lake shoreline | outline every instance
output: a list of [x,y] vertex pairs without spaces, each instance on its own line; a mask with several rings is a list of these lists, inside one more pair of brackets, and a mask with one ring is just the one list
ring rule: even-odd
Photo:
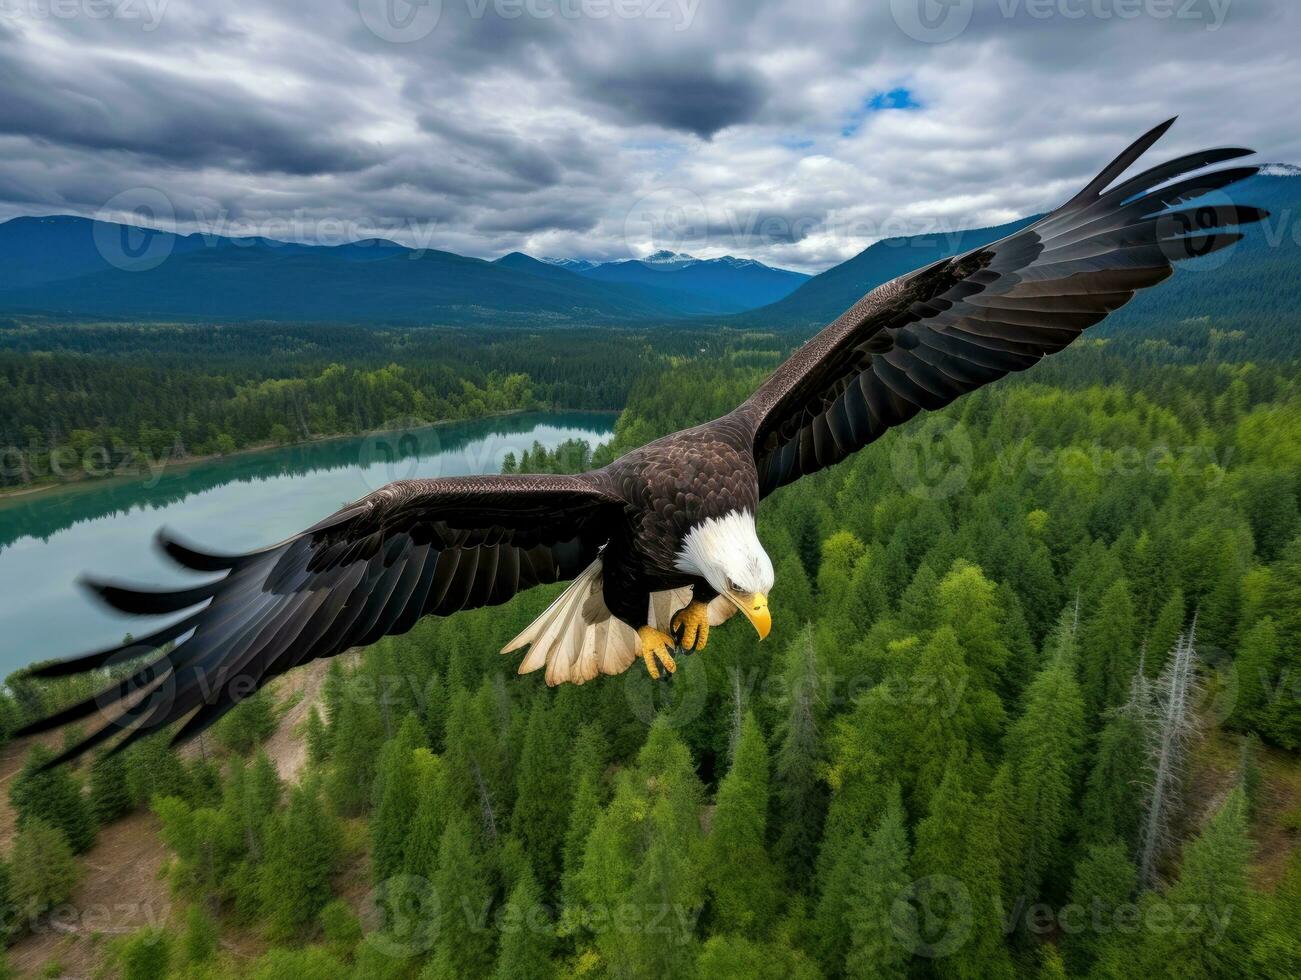
[[170,528],[176,536],[221,553],[242,554],[295,535],[337,509],[397,479],[429,479],[497,473],[512,452],[517,459],[537,443],[550,452],[572,439],[593,446],[610,441],[617,412],[532,411],[437,425],[406,426],[398,419],[386,433],[324,439],[201,462],[187,460],[164,470],[156,482],[145,469],[136,478],[91,479],[65,485],[63,492],[27,494],[0,505],[0,633],[7,640],[0,652],[0,676],[39,660],[90,649],[143,626],[89,600],[75,584],[87,571],[106,579],[162,586],[193,579],[151,544],[160,527]]
[[[215,453],[169,458],[162,470],[180,470],[219,460],[233,460],[246,455],[305,446],[313,446],[370,435],[380,435],[404,430],[395,428],[315,436],[289,443],[265,442],[243,447],[229,453]],[[116,481],[135,480],[146,474],[138,472],[131,474],[112,474],[100,477],[82,476],[72,479],[41,483],[17,488],[0,488],[0,511],[10,502],[54,490],[79,490],[110,485]],[[437,428],[533,413],[546,414],[561,414],[567,412],[620,413],[620,409],[522,408],[493,412],[467,418],[447,418],[414,427],[421,430]],[[161,476],[162,469],[152,479]]]

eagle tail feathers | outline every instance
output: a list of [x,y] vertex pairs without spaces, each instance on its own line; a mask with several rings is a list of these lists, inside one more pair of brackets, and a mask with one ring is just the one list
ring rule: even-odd
[[598,558],[576,577],[564,591],[523,631],[502,648],[503,654],[530,647],[518,669],[522,675],[546,667],[546,682],[552,686],[564,683],[581,684],[602,674],[622,674],[636,659],[640,650],[637,632],[611,614],[602,597],[602,561]]
[[[598,676],[624,673],[640,655],[640,642],[636,631],[611,613],[603,599],[602,559],[598,558],[579,574],[561,594],[521,632],[501,649],[502,655],[529,647],[518,668],[518,673],[523,674],[545,668],[547,685],[553,686],[563,683],[581,684]],[[648,624],[662,632],[669,632],[671,616],[692,601],[692,589],[688,587],[651,593],[648,606]],[[725,622],[737,609],[721,595],[709,604],[709,620],[711,627]]]

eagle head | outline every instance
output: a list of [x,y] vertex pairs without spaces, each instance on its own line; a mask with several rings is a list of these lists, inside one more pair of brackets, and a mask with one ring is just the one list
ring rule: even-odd
[[683,572],[703,578],[713,589],[733,603],[750,621],[762,640],[772,629],[767,597],[774,583],[773,567],[757,536],[753,514],[745,510],[730,512],[721,517],[708,518],[692,527],[685,537],[677,554],[676,567]]

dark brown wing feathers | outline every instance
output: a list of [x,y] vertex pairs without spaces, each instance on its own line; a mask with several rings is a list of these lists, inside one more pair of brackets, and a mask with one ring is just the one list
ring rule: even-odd
[[131,643],[37,668],[34,676],[58,676],[130,662],[131,674],[94,695],[28,727],[20,735],[43,731],[99,714],[105,723],[50,763],[57,764],[126,731],[116,750],[195,712],[175,738],[179,740],[200,731],[271,678],[311,659],[330,656],[409,629],[421,616],[501,603],[530,586],[572,578],[593,559],[608,534],[608,510],[619,505],[587,477],[476,477],[396,482],[280,544],[245,555],[210,555],[160,533],[162,550],[187,569],[221,575],[202,586],[158,592],[107,583],[86,583],[104,602],[121,611],[144,615],[178,612],[203,604],[180,621]]
[[944,407],[962,394],[1032,364],[1063,347],[1142,290],[1170,276],[1174,262],[1215,252],[1240,240],[1240,233],[1223,230],[1261,220],[1266,212],[1226,202],[1180,209],[1182,205],[1258,172],[1246,166],[1185,177],[1203,167],[1249,154],[1239,147],[1208,150],[1183,156],[1111,186],[1174,123],[1171,119],[1133,144],[1066,205],[1001,241],[937,263],[876,288],[794,354],[736,413],[752,426],[761,494],[839,461],[920,412]]

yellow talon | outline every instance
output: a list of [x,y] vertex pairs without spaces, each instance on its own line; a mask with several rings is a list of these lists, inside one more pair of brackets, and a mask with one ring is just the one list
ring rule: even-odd
[[673,614],[670,623],[670,632],[675,639],[678,646],[687,651],[703,650],[707,644],[709,629],[709,613],[707,604],[693,599],[689,605]]
[[660,675],[657,666],[657,661],[670,675],[676,671],[676,664],[671,654],[674,643],[672,637],[646,624],[639,628],[638,633],[641,643],[641,655],[652,679],[658,679]]

